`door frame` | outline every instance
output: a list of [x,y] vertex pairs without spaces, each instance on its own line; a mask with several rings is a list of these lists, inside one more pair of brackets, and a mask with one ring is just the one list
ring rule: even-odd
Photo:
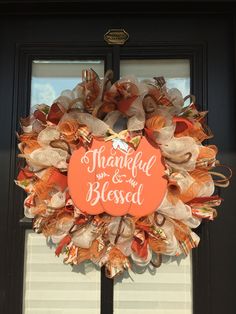
[[[29,115],[30,109],[30,102],[31,94],[30,87],[33,60],[89,60],[93,59],[104,60],[105,69],[114,68],[115,80],[119,79],[119,72],[120,60],[125,59],[187,59],[190,63],[191,93],[195,95],[199,99],[199,103],[207,104],[206,59],[207,48],[204,42],[199,44],[179,43],[162,43],[161,42],[148,42],[148,48],[146,42],[141,42],[137,45],[133,44],[119,48],[118,46],[114,47],[105,47],[95,43],[64,44],[52,43],[43,44],[31,43],[17,44],[15,56],[15,74],[13,116],[12,114],[14,128],[18,131],[20,117]],[[14,185],[11,185],[10,195],[12,196],[9,206],[9,214],[12,218],[8,230],[17,230],[15,237],[11,237],[12,246],[17,243],[14,253],[14,258],[9,258],[9,266],[14,268],[10,261],[18,260],[18,267],[15,271],[14,276],[11,272],[12,281],[8,281],[8,289],[14,297],[14,304],[18,304],[22,307],[23,296],[24,264],[24,257],[25,231],[32,228],[32,220],[24,218],[23,208],[19,211],[15,210],[19,205],[23,203],[25,196],[24,192]],[[209,244],[207,240],[209,230],[207,224],[202,224],[196,231],[204,241],[198,249],[193,251],[193,303],[194,313],[201,313],[206,310],[206,306],[210,291],[209,290]],[[101,271],[101,314],[111,313],[113,306],[113,281],[105,277],[104,270]],[[16,158],[17,150],[16,136],[12,132],[12,143],[16,144],[12,147],[11,158],[11,171],[10,180],[14,183],[14,179],[17,175],[18,170]],[[7,313],[11,313],[13,304],[9,303]],[[207,107],[202,107],[201,110],[207,110]],[[200,256],[204,257],[204,263],[200,263],[203,260]],[[202,286],[207,287],[207,289],[201,289]]]
[[[0,18],[15,15],[22,16],[26,14],[36,15],[53,14],[73,15],[96,14],[100,15],[107,14],[150,14],[158,16],[174,15],[178,16],[191,14],[195,16],[203,14],[220,15],[225,15],[231,18],[234,35],[234,47],[236,47],[236,12],[234,8],[234,2],[218,1],[208,1],[204,2],[190,1],[186,3],[174,0],[170,7],[170,1],[145,1],[145,12],[141,0],[123,2],[116,0],[112,2],[118,4],[118,9],[114,11],[104,2],[86,0],[74,1],[70,0],[52,1],[15,1],[9,0],[0,2]],[[58,58],[70,59],[81,57],[99,57],[98,50],[103,57],[108,48],[94,42],[90,48],[87,41],[87,50],[82,48],[84,42],[79,45],[71,44],[60,46],[56,44],[37,45],[31,44],[17,45],[15,51],[15,75],[13,104],[12,125],[16,127],[19,117],[25,115],[29,108],[30,99],[29,80],[31,76],[31,63],[33,59]],[[9,189],[9,195],[14,195],[8,201],[7,212],[4,216],[8,222],[6,226],[3,219],[2,239],[6,237],[5,230],[9,242],[3,241],[4,250],[7,254],[7,261],[0,259],[0,268],[4,276],[2,293],[0,297],[5,301],[10,295],[19,308],[23,298],[18,294],[22,287],[23,277],[24,247],[23,242],[25,230],[29,228],[30,222],[22,218],[16,210],[16,206],[23,201],[23,193],[10,184]],[[184,43],[171,46],[173,52],[170,55],[170,45],[166,43],[158,43],[152,42],[150,50],[142,48],[145,43],[134,46],[130,45],[119,50],[115,47],[109,49],[109,57],[105,62],[107,68],[117,63],[117,59],[121,53],[121,58],[130,59],[135,49],[141,58],[150,58],[155,56],[159,58],[189,58],[191,63],[191,72],[195,83],[191,86],[191,90],[197,97],[200,103],[207,103],[207,84],[205,79],[206,69],[206,45],[202,43],[191,45]],[[210,264],[209,229],[207,224],[203,224],[198,231],[201,235],[202,241],[200,248],[193,251],[193,287],[194,314],[210,313],[209,297],[210,291]],[[110,281],[105,279],[101,301],[104,313],[110,313],[111,305],[107,297],[111,298],[112,294]],[[10,182],[14,180],[16,173],[15,155],[16,151],[16,139],[13,134],[12,139]],[[13,307],[11,303],[3,302],[4,306],[2,313],[13,314]],[[16,259],[18,267],[15,271],[10,273],[4,270],[7,264],[12,269]],[[9,246],[17,244],[14,250],[9,250]],[[235,55],[234,72],[236,78],[236,57]],[[11,127],[7,127],[6,132],[12,132]],[[74,51],[68,54],[68,46]],[[234,289],[231,282],[229,288]],[[202,290],[203,285],[207,290]],[[200,258],[204,255],[204,261]],[[112,59],[112,54],[116,57]],[[116,76],[118,77],[118,70]]]

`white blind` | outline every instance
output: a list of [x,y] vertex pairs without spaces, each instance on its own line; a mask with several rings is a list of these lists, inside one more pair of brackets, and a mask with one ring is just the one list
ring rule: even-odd
[[144,78],[151,78],[154,76],[163,76],[167,79],[174,79],[176,80],[181,79],[185,79],[190,77],[190,73],[189,60],[187,59],[158,59],[154,60],[154,59],[147,60],[146,58],[142,60],[121,60],[121,75],[123,76],[132,74],[139,78],[139,79]]
[[93,265],[81,266],[76,269],[73,272],[71,266],[62,264],[62,258],[54,256],[54,249],[50,249],[46,244],[45,236],[36,234],[31,231],[26,231],[25,250],[24,287],[23,314],[73,314],[77,313],[86,314],[96,314],[100,313],[100,271],[96,270]]
[[[62,258],[55,257],[52,250],[46,245],[44,236],[27,231],[26,236],[25,263],[23,314],[72,314],[76,313],[89,314],[95,314],[100,313],[100,272],[95,269],[93,265],[81,266],[75,271],[68,265],[63,265]],[[149,314],[192,314],[192,281],[191,258],[189,257],[179,263],[175,262],[170,264],[164,264],[153,274],[147,270],[141,274],[130,272],[130,277],[126,276],[115,279],[114,292],[114,314]]]
[[115,280],[114,293],[114,314],[192,314],[192,275],[191,258],[187,257],[179,264],[175,262],[168,264],[162,264],[162,266],[156,270],[155,274],[150,273],[148,270],[141,274],[130,272],[131,277]]
[[[32,68],[32,76],[36,78],[42,78],[46,79],[47,77],[50,82],[50,78],[56,78],[61,79],[72,78],[81,79],[82,70],[92,68],[101,78],[104,74],[104,61],[100,60],[94,60],[92,61],[86,60],[69,61],[63,60],[64,61],[54,60],[45,61],[41,60],[34,60]],[[76,86],[72,86],[72,88]]]

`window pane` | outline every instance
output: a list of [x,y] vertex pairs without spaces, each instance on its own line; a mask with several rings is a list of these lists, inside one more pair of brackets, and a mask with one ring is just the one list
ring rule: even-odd
[[[149,314],[192,314],[192,269],[191,256],[179,261],[175,257],[171,263],[163,263],[161,267],[155,270],[148,268],[141,275],[130,271],[130,276],[125,276],[115,279],[114,292],[114,314]],[[190,92],[190,66],[188,60],[121,60],[121,77],[132,73],[140,79],[146,79],[159,76],[165,76],[168,88],[177,87],[186,97]]]
[[73,89],[82,79],[81,75],[83,69],[93,68],[101,78],[104,74],[104,62],[100,60],[88,61],[41,61],[34,60],[32,66],[31,96],[31,106],[36,106],[34,105],[43,103],[51,105],[53,101],[60,95],[63,90],[69,89]]
[[126,75],[134,75],[140,79],[149,79],[154,77],[163,76],[165,77],[167,84],[168,88],[173,88],[173,87],[177,88],[182,92],[184,96],[190,93],[190,67],[189,60],[182,59],[178,60],[122,60],[121,65],[120,72],[122,77]]
[[[89,263],[76,267],[63,264],[63,257],[56,257],[54,253],[54,246],[51,250],[47,245],[45,237],[27,230],[25,241],[24,293],[23,300],[23,314],[72,314],[76,313],[93,314],[100,313],[100,270],[96,269],[94,265]],[[51,105],[55,99],[59,96],[63,90],[72,89],[82,80],[82,70],[92,68],[97,72],[101,78],[104,74],[104,62],[99,60],[89,61],[40,61],[35,60],[32,64],[31,99],[31,108],[37,104],[45,103]]]
[[73,268],[69,265],[63,265],[63,257],[56,257],[54,253],[54,248],[50,249],[47,245],[44,236],[30,231],[26,231],[25,246],[24,286],[23,313],[28,314],[73,314],[77,313],[92,314],[100,313],[100,272],[95,268],[93,264],[85,264]]

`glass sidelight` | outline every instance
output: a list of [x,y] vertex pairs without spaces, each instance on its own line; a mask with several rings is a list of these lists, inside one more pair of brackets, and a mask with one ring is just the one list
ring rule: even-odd
[[[125,276],[122,280],[119,278],[115,279],[114,292],[114,314],[136,314],[140,313],[161,314],[192,314],[192,266],[191,257],[189,256],[182,260],[175,258],[164,260],[162,266],[158,269],[147,268],[145,272],[140,274],[138,273],[130,272],[130,276]],[[141,80],[151,78],[154,76],[164,76],[166,80],[168,89],[174,87],[179,89],[186,97],[190,92],[190,64],[189,60],[181,59],[171,60],[121,60],[120,67],[121,77],[129,74],[133,74]]]
[[[86,264],[73,268],[62,264],[62,258],[54,257],[54,249],[50,250],[50,242],[47,247],[45,238],[41,235],[36,234],[27,229],[25,236],[24,296],[23,309],[23,314],[65,314],[80,313],[87,314],[106,313],[101,311],[101,272],[91,264]],[[119,277],[114,280],[114,293],[113,300],[107,300],[113,304],[114,314],[144,314],[192,314],[192,262],[190,256],[180,260],[180,258],[166,259],[160,269],[147,268],[143,273],[130,272]],[[105,68],[104,62],[100,60],[56,61],[43,61],[34,60],[32,66],[31,95],[31,107],[41,103],[51,104],[60,94],[63,90],[72,89],[81,81],[82,69],[93,68],[101,78],[104,74]],[[186,59],[164,59],[158,60],[152,59],[120,60],[120,77],[133,74],[141,80],[158,76],[164,76],[169,88],[174,87],[180,89],[184,96],[190,94],[190,62]]]
[[162,59],[156,60],[150,59],[148,60],[144,59],[139,60],[121,60],[120,65],[120,73],[121,77],[128,75],[134,75],[140,80],[149,79],[155,76],[164,76],[167,82],[168,88],[176,88],[180,90],[184,95],[188,95],[190,92],[190,64],[189,60],[185,59]]
[[[63,314],[71,314],[75,313],[92,314],[100,313],[100,280],[101,276],[100,271],[91,264],[85,264],[81,266],[71,268],[69,265],[63,265],[63,258],[57,258],[54,253],[55,249],[54,247],[50,249],[51,244],[46,242],[45,237],[30,230],[26,230],[25,237],[24,287],[23,296],[23,313],[26,314]],[[35,60],[32,64],[31,95],[31,108],[38,104],[44,103],[50,105],[60,95],[63,90],[72,89],[82,80],[82,70],[86,68],[92,68],[102,77],[104,73],[104,61],[98,60],[58,61],[41,61]]]
[[63,90],[72,89],[79,83],[82,81],[82,70],[86,68],[93,68],[100,77],[102,77],[104,73],[104,61],[98,60],[65,61],[61,61],[57,60],[53,61],[41,60],[34,60],[32,66],[31,96],[31,107],[37,104],[43,103],[47,104],[51,104],[53,100],[57,98]]

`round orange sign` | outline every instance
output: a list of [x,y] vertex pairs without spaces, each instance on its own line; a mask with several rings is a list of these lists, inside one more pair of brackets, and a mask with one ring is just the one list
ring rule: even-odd
[[99,141],[94,139],[90,149],[86,150],[82,147],[74,152],[70,160],[68,172],[68,181],[69,191],[75,206],[85,213],[93,215],[105,212],[113,216],[121,216],[127,214],[140,217],[147,215],[153,212],[158,208],[162,201],[166,192],[167,186],[167,181],[164,177],[164,172],[165,168],[162,162],[161,153],[159,149],[149,144],[146,138],[142,138],[141,142],[136,150],[128,145],[124,151],[116,142],[108,141],[109,142]]

